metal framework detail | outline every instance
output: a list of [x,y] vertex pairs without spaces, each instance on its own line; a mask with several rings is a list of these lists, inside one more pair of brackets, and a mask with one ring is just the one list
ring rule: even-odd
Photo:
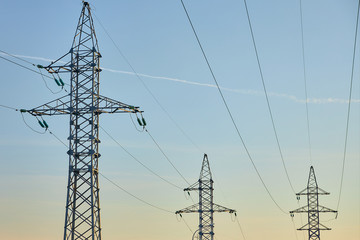
[[[90,7],[87,2],[83,2],[83,6],[76,30],[75,36],[70,51],[59,59],[44,67],[49,73],[54,74],[70,72],[71,76],[70,81],[70,93],[65,96],[27,111],[31,114],[37,116],[70,115],[70,127],[68,157],[69,155],[69,166],[64,233],[64,240],[101,240],[100,206],[99,191],[99,179],[98,171],[100,154],[99,153],[99,115],[102,113],[124,113],[122,112],[134,113],[141,112],[138,108],[100,95],[99,90],[100,59],[101,57],[96,36]],[[70,57],[70,60],[66,62],[65,59]]]
[[313,166],[311,166],[309,176],[307,188],[296,194],[298,201],[301,195],[306,195],[308,204],[307,206],[304,206],[290,212],[291,217],[294,217],[294,213],[308,213],[308,223],[297,230],[308,230],[308,240],[320,240],[320,230],[332,230],[320,223],[319,215],[326,212],[337,213],[337,211],[331,209],[323,206],[319,205],[319,201],[318,196],[321,195],[328,195],[331,194],[318,187]]
[[207,155],[205,153],[204,156],[199,180],[195,183],[189,187],[184,189],[184,191],[198,191],[199,195],[199,203],[193,205],[178,211],[176,211],[176,214],[189,213],[199,213],[199,220],[198,239],[201,240],[214,240],[214,225],[213,212],[221,212],[236,213],[236,211],[213,203],[213,184],[214,184]]

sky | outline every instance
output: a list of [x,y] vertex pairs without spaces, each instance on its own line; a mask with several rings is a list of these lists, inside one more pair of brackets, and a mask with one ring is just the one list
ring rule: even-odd
[[[139,107],[143,110],[148,130],[174,165],[191,185],[198,180],[204,152],[208,155],[215,184],[214,202],[236,210],[245,238],[249,240],[272,239],[306,239],[306,233],[294,230],[307,222],[306,216],[285,214],[274,204],[261,183],[236,132],[190,26],[180,0],[139,0],[97,1],[90,1],[101,55],[100,91],[102,95]],[[332,194],[320,197],[320,204],[336,210],[339,197],[345,138],[357,8],[357,0],[302,1],[305,61],[308,99],[311,159],[309,152],[304,83],[299,1],[273,0],[248,0],[248,7],[260,61],[279,141],[290,180],[296,193],[306,188],[310,165],[314,167],[319,186]],[[236,123],[257,168],[274,199],[286,213],[306,204],[305,196],[298,202],[287,180],[269,115],[243,1],[184,0],[206,54]],[[48,132],[39,135],[26,126],[19,112],[0,106],[0,129],[0,231],[3,239],[10,240],[31,239],[44,240],[61,239],[63,235],[68,165],[67,148]],[[32,63],[45,65],[52,59],[57,59],[69,51],[82,5],[81,1],[3,0],[0,4],[0,50],[16,55]],[[193,231],[197,229],[198,218],[197,214],[183,214],[183,219],[140,202],[119,189],[103,177],[100,177],[102,239],[163,240],[191,239]],[[329,213],[321,214],[320,221],[333,230],[321,232],[322,239],[360,239],[360,96],[359,48],[357,48],[354,69],[353,88],[344,176],[338,218]],[[155,176],[135,161],[104,132],[100,130],[100,172],[105,176],[134,195],[154,205],[173,212],[193,204],[180,189],[175,188]],[[159,175],[183,188],[189,187],[162,154],[146,132],[139,132],[127,114],[101,115],[101,126],[129,152]],[[65,91],[55,94],[51,93],[43,82],[54,92],[61,90],[54,82],[0,58],[0,105],[29,109],[65,95]],[[228,213],[216,213],[215,218],[215,240],[244,240],[236,220]],[[68,142],[68,116],[46,117],[50,129],[61,141]],[[24,113],[25,122],[35,130],[42,131],[35,118]],[[135,75],[128,61],[160,104],[154,98]],[[32,65],[2,54],[6,57],[37,71]],[[64,73],[61,78],[68,84],[70,76]],[[192,193],[192,198],[197,201],[196,193]],[[117,48],[121,50],[126,59],[122,57]]]

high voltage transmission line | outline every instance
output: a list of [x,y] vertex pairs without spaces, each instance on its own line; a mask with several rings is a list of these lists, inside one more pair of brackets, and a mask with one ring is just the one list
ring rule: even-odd
[[134,67],[127,58],[116,43],[111,36],[98,17],[94,14],[95,17],[98,22],[105,33],[109,38],[117,50],[119,54],[127,64],[140,82],[156,103],[162,110],[170,120],[183,135],[187,139],[188,139],[196,149],[202,153],[204,152],[200,149],[200,148],[193,140],[183,129],[175,120],[161,103],[155,95],[145,83],[142,78],[137,72]]
[[200,49],[205,60],[209,70],[216,85],[223,102],[229,115],[236,132],[239,137],[248,157],[256,172],[258,177],[269,196],[274,203],[279,209],[281,211],[286,215],[286,211],[282,209],[271,193],[269,189],[265,183],[248,149],[243,138],[237,125],[234,119],[230,109],[219,85],[216,77],[211,66],[204,49],[199,38],[191,19],[183,0],[181,0],[181,3],[188,20]]
[[257,61],[257,63],[261,79],[262,84],[266,99],[266,101],[273,129],[281,159],[288,182],[293,192],[295,193],[295,191],[292,183],[289,176],[288,172],[283,155],[280,144],[279,139],[277,132],[273,115],[269,99],[265,82],[261,65],[258,52],[254,35],[252,26],[249,12],[246,0],[244,0],[244,3],[246,11],[249,26],[253,45]]
[[309,155],[311,165],[312,163],[312,150],[311,143],[310,126],[309,115],[308,100],[308,96],[307,77],[306,70],[305,51],[304,35],[303,18],[303,13],[302,0],[299,0],[300,18],[301,36],[302,54],[303,74],[304,85],[305,99],[306,112],[307,128],[308,139]]
[[358,2],[357,12],[356,23],[354,41],[353,52],[352,61],[351,74],[349,90],[349,95],[347,113],[346,123],[345,138],[343,156],[340,185],[339,190],[339,195],[337,205],[337,210],[338,212],[339,208],[341,198],[343,183],[344,174],[345,168],[346,156],[348,139],[348,135],[350,118],[351,105],[352,93],[353,82],[356,53],[357,42],[358,28],[359,22],[360,4],[360,0]]

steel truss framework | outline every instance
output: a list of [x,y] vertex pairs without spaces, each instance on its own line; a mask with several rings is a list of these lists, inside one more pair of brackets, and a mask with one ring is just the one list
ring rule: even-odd
[[199,180],[195,183],[189,187],[183,190],[187,192],[192,191],[198,191],[199,195],[199,203],[188,207],[178,211],[176,211],[176,214],[187,213],[199,213],[199,221],[198,238],[201,240],[214,240],[214,225],[213,212],[223,212],[234,213],[237,211],[213,203],[213,183],[212,176],[209,163],[208,158],[206,154],[204,154],[200,176]]
[[[73,240],[77,239],[86,240],[101,240],[101,230],[98,168],[100,155],[99,152],[99,115],[102,113],[120,113],[124,112],[135,113],[140,112],[139,108],[108,98],[104,97],[99,94],[99,74],[101,71],[99,61],[101,57],[96,36],[90,7],[87,2],[83,2],[83,6],[76,30],[71,49],[68,53],[44,68],[52,74],[71,72],[70,87],[70,94],[35,108],[27,111],[32,115],[37,116],[70,115],[70,121],[69,148],[68,152],[69,160],[69,166],[64,235],[64,240]],[[61,64],[68,56],[71,59],[65,64]]]
[[307,188],[296,194],[298,201],[301,195],[306,195],[307,197],[308,205],[289,212],[292,218],[295,213],[308,213],[308,223],[297,230],[308,230],[308,240],[320,240],[320,230],[332,230],[320,223],[319,217],[319,213],[323,213],[328,212],[336,213],[338,212],[329,208],[319,205],[318,195],[328,195],[331,194],[318,187],[313,166],[311,166],[309,176]]

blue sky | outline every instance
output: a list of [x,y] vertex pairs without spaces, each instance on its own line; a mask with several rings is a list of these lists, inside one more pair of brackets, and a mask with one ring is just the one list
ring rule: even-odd
[[[171,121],[135,76],[131,74],[131,70],[95,18],[94,22],[102,57],[101,94],[129,104],[140,106],[148,123],[148,129],[179,170],[191,184],[198,180],[203,153],[207,152],[215,178],[215,202],[236,209],[247,239],[296,239],[291,218],[277,209],[264,190],[242,146],[219,95],[206,65],[181,5],[180,1],[122,1],[91,1],[93,11],[137,72],[162,105],[198,147],[194,146]],[[273,132],[259,73],[243,1],[198,1],[185,1],[201,41],[241,133],[262,176],[279,205],[287,211],[297,208],[298,204],[286,179]],[[345,134],[346,118],[356,17],[357,1],[303,1],[304,37],[309,103],[309,114],[313,161],[319,186],[332,193],[320,199],[321,204],[336,209],[339,189]],[[58,239],[62,237],[68,163],[65,147],[49,134],[36,134],[25,126],[19,113],[0,107],[1,120],[0,133],[0,187],[0,230],[8,240],[29,239]],[[308,151],[299,8],[299,1],[275,1],[253,0],[248,5],[263,72],[282,149],[289,174],[296,192],[306,187],[310,163]],[[70,49],[81,7],[81,1],[5,1],[0,2],[1,50],[23,56],[26,60],[39,64],[47,64],[40,58],[57,59]],[[103,237],[107,239],[190,239],[192,235],[184,223],[177,221],[174,215],[156,210],[135,200],[101,178],[101,198]],[[100,172],[126,189],[149,202],[174,212],[193,203],[184,197],[183,192],[164,183],[134,161],[102,131]],[[347,155],[343,189],[338,220],[323,223],[334,230],[321,233],[325,239],[358,239],[360,221],[359,110],[359,59],[356,57]],[[160,175],[184,188],[188,186],[165,159],[145,132],[136,131],[128,114],[101,116],[101,125],[129,151]],[[0,104],[18,108],[32,108],[61,96],[64,92],[54,95],[45,86],[40,76],[0,59],[1,81]],[[240,230],[227,214],[217,214],[215,221],[216,239],[242,239]],[[46,118],[52,131],[64,142],[68,136],[68,116]],[[185,219],[194,231],[197,225],[197,216],[185,215]],[[41,130],[31,115],[25,115],[26,122],[36,129]],[[296,227],[302,226],[300,216],[294,217]],[[54,91],[59,90],[54,82],[49,81],[48,85]],[[324,213],[323,220],[332,219],[332,215]],[[66,74],[61,77],[68,83],[70,77]],[[301,199],[300,205],[305,205],[305,199]],[[300,240],[303,234],[297,233]]]

